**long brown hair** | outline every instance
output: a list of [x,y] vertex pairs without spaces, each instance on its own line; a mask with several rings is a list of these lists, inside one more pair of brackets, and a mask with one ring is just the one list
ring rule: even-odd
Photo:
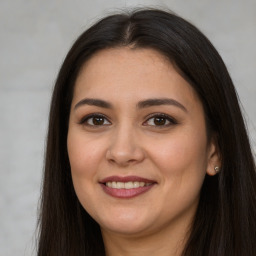
[[45,162],[44,178],[42,192],[39,228],[38,256],[90,256],[105,255],[103,243],[99,226],[88,214],[80,204],[74,191],[71,176],[66,144],[69,114],[75,82],[81,66],[96,52],[105,48],[128,46],[139,48],[152,48],[166,56],[178,69],[180,73],[190,84],[198,94],[204,107],[209,136],[215,134],[218,144],[222,161],[221,172],[214,177],[206,176],[201,192],[199,205],[183,255],[188,256],[256,256],[256,180],[255,165],[246,130],[240,109],[237,95],[231,79],[221,58],[207,38],[195,27],[183,19],[169,12],[152,9],[143,9],[109,16],[99,21],[80,36],[74,44],[65,59],[55,84],[51,105]]

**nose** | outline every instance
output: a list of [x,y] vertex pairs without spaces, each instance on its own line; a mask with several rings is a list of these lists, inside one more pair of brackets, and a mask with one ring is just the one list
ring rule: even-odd
[[126,128],[120,128],[116,131],[115,131],[111,137],[109,146],[106,153],[106,158],[109,162],[114,163],[121,166],[127,166],[133,164],[138,163],[143,161],[145,157],[145,152],[139,138],[138,139],[138,135],[134,129],[125,127]]

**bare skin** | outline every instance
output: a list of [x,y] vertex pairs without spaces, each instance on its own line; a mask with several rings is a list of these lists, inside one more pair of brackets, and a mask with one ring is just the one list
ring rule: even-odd
[[[170,62],[157,52],[151,49],[132,49],[125,47],[100,51],[85,64],[78,77],[75,86],[71,109],[67,144],[73,182],[77,196],[84,208],[100,225],[107,255],[112,256],[148,255],[169,256],[180,256],[189,233],[189,228],[197,208],[201,187],[206,174],[214,175],[214,167],[219,164],[218,154],[214,141],[207,138],[204,114],[202,104],[191,86],[179,74]],[[139,183],[142,179],[145,184]]]

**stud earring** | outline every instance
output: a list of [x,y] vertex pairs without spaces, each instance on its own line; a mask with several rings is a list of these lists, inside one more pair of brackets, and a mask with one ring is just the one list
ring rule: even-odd
[[220,169],[218,166],[215,166],[214,169],[216,174],[219,173]]

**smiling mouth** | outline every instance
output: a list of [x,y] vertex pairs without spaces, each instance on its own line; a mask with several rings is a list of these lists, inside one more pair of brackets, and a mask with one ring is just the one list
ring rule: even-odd
[[149,186],[153,184],[154,183],[148,183],[136,181],[135,182],[131,181],[127,182],[122,182],[110,181],[103,184],[106,184],[104,185],[110,188],[121,189],[133,189],[141,187]]
[[104,192],[109,195],[113,197],[125,199],[134,198],[132,197],[138,196],[150,190],[156,184],[157,184],[155,181],[146,179],[139,177],[133,176],[123,177],[115,176],[111,176],[101,181],[100,184],[103,189]]

